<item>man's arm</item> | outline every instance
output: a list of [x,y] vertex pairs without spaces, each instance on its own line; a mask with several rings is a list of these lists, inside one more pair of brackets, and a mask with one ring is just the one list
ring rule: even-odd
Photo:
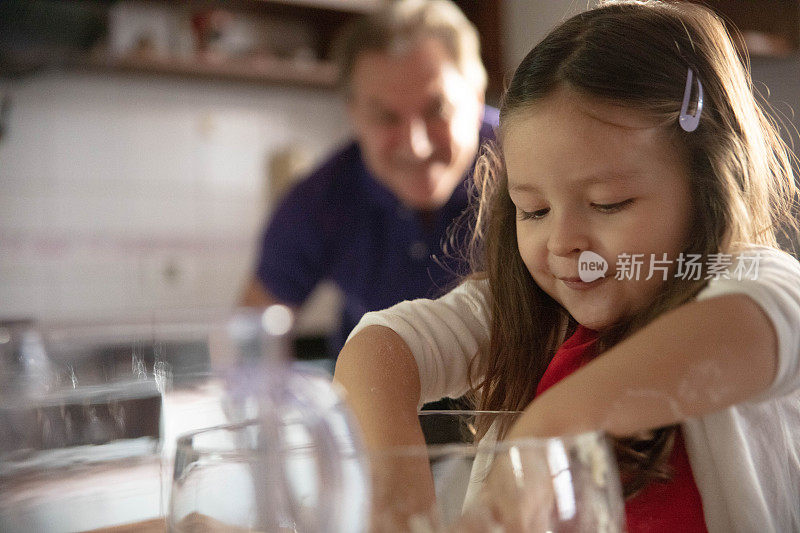
[[248,282],[240,297],[238,305],[244,307],[266,307],[274,304],[283,303],[268,291],[260,281],[256,277],[252,277]]
[[737,294],[688,303],[664,315],[551,388],[531,403],[507,437],[548,436],[602,429],[616,435],[629,435],[641,430],[677,423],[691,417],[700,416],[746,400],[767,388],[776,376],[778,351],[777,335],[767,315],[750,297]]

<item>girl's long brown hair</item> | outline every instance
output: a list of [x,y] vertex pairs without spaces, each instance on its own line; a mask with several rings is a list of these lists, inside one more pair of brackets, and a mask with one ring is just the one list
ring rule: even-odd
[[[470,255],[474,276],[489,279],[491,320],[489,352],[474,359],[470,374],[478,408],[482,410],[522,410],[534,399],[536,388],[556,350],[577,325],[565,310],[537,286],[519,255],[516,233],[516,210],[508,193],[501,146],[509,118],[564,85],[586,96],[644,112],[669,131],[676,147],[688,154],[693,207],[692,233],[683,253],[702,255],[730,251],[737,242],[776,246],[776,235],[781,231],[797,230],[791,210],[796,207],[797,193],[789,151],[772,122],[756,102],[747,66],[742,64],[720,19],[704,7],[689,2],[609,1],[562,23],[529,53],[516,70],[500,107],[500,146],[487,147],[477,161],[475,184],[476,197]],[[677,425],[615,441],[625,495],[632,496],[652,481],[670,479],[668,464]],[[691,300],[706,282],[673,278],[667,281],[649,309],[601,333],[599,352],[607,350],[666,311]],[[705,100],[698,129],[690,134],[680,129],[678,120],[689,67],[702,82]],[[480,430],[484,434],[492,420],[483,419]]]

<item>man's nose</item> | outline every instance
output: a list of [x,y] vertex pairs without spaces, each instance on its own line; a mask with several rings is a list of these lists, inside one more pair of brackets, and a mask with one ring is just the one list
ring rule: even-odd
[[555,255],[562,256],[566,256],[573,253],[579,253],[588,249],[589,247],[588,229],[586,223],[579,217],[566,214],[557,215],[553,214],[550,221],[550,231],[547,245],[550,252]]
[[433,152],[433,145],[428,133],[427,126],[423,120],[419,118],[415,118],[408,121],[404,128],[402,141],[409,156],[423,160],[431,156]]

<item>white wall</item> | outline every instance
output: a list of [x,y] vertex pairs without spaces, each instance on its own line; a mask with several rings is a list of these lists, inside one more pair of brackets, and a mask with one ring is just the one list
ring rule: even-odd
[[137,76],[48,73],[1,86],[12,94],[11,116],[0,149],[0,318],[27,316],[49,319],[73,319],[141,315],[156,310],[232,306],[253,261],[257,239],[267,208],[267,162],[273,152],[289,144],[305,147],[316,161],[347,136],[342,108],[335,92]]
[[587,8],[587,3],[594,0],[503,0],[502,9],[502,19],[505,27],[504,32],[503,53],[506,70],[512,72],[530,50],[558,24],[573,15],[583,11]]
[[[752,59],[751,70],[755,86],[767,99],[773,110],[773,114],[781,119],[789,129],[800,129],[800,75],[800,52],[796,52],[793,57],[785,58],[771,58],[757,57]],[[790,132],[794,137],[795,152],[800,156],[800,140],[795,132]],[[788,132],[784,136],[789,139]]]

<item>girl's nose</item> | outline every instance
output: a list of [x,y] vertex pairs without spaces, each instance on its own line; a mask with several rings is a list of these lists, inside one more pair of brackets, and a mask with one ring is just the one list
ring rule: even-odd
[[548,249],[552,254],[560,256],[566,256],[575,253],[579,253],[589,249],[589,242],[586,224],[578,217],[565,215],[557,216],[551,217],[551,222],[550,231],[547,244]]

